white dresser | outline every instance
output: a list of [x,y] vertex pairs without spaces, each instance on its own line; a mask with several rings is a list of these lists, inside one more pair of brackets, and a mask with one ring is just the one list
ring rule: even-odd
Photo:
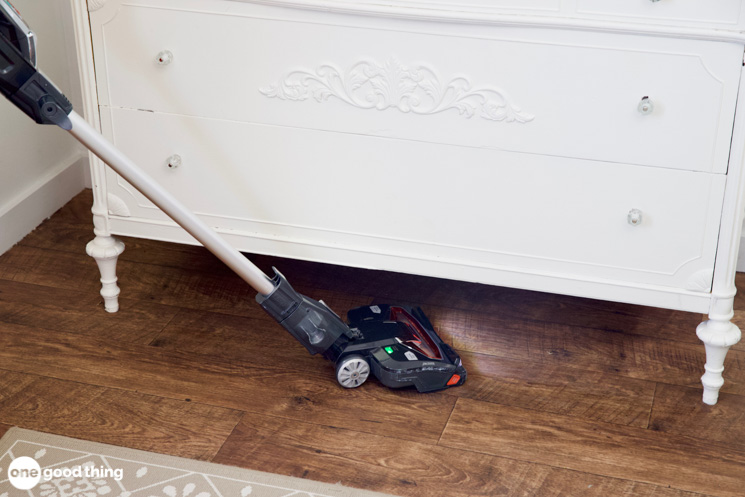
[[[716,403],[726,350],[740,339],[740,331],[731,323],[735,265],[742,224],[745,103],[738,103],[745,41],[745,0],[468,0],[87,0],[73,0],[87,102],[86,117],[136,162],[241,250],[354,266],[383,269],[661,307],[710,314],[696,332],[708,348],[703,401]],[[115,260],[124,247],[111,234],[190,243],[194,241],[116,174],[93,161],[95,238],[87,249],[99,263],[108,311],[117,310]]]

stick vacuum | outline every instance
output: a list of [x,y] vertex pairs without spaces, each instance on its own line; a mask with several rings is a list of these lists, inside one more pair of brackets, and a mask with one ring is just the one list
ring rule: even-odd
[[413,386],[420,392],[429,392],[463,384],[466,378],[466,372],[457,353],[441,340],[420,308],[403,305],[372,305],[349,310],[346,323],[321,301],[314,300],[296,292],[281,273],[273,268],[274,275],[270,278],[192,213],[180,202],[151,178],[77,114],[63,93],[36,68],[36,37],[8,0],[0,0],[0,92],[18,108],[38,123],[55,125],[67,131],[114,170],[222,261],[258,292],[256,299],[260,306],[312,354],[320,354],[336,364],[336,377],[340,385],[347,388],[359,387],[372,373],[382,384],[393,388]]

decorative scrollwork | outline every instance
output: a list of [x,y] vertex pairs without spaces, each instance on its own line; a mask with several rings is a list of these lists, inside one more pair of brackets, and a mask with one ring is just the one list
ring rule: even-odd
[[713,275],[713,271],[710,267],[709,269],[700,270],[692,274],[688,279],[685,286],[688,290],[700,292],[710,292],[712,287]]
[[88,8],[89,12],[93,12],[98,10],[102,8],[103,7],[107,0],[88,0]]
[[111,215],[126,217],[131,217],[130,211],[127,205],[124,200],[117,196],[111,193],[107,193],[107,199],[108,213]]
[[510,100],[502,90],[489,86],[474,88],[467,77],[456,77],[443,84],[434,70],[424,66],[408,68],[393,58],[383,64],[369,60],[358,61],[346,72],[331,64],[321,65],[314,71],[300,69],[289,72],[277,83],[258,90],[265,96],[282,100],[303,101],[311,97],[320,102],[326,101],[333,96],[348,104],[359,108],[385,110],[393,107],[402,112],[425,115],[439,113],[454,109],[469,119],[477,114],[486,120],[525,123],[534,119],[534,115],[524,112]]

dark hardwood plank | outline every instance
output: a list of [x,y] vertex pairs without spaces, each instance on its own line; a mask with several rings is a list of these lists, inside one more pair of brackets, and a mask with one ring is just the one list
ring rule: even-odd
[[12,428],[12,427],[13,426],[0,423],[0,438],[5,435],[6,432]]
[[[560,365],[564,367],[614,374],[649,381],[656,381],[684,386],[699,387],[705,359],[705,349],[701,344],[690,343],[586,328],[573,327],[555,323],[543,323],[505,319],[497,315],[451,312],[444,319],[436,310],[430,314],[437,316],[435,323],[456,349],[508,359],[527,361],[543,365]],[[738,350],[731,350],[728,354],[725,373],[726,381],[723,392],[745,394],[745,354]]]
[[103,300],[99,295],[67,289],[63,289],[4,280],[0,279],[0,321],[7,323],[27,325],[57,331],[62,331],[105,339],[136,342],[149,344],[176,314],[179,309],[148,302],[141,302],[124,298],[120,300],[120,311],[116,313],[108,313],[103,310]]
[[266,367],[282,367],[283,364],[300,371],[314,371],[327,376],[333,371],[333,364],[317,356],[311,356],[303,346],[273,320],[269,319],[260,319],[201,311],[183,309],[169,323],[150,345],[161,349],[179,351],[203,356],[206,361],[216,359],[246,361]]
[[25,389],[37,379],[36,376],[11,373],[0,369],[0,405],[6,405],[9,401],[14,396]]
[[[522,290],[385,271],[367,271],[362,269],[309,263],[300,261],[282,260],[282,267],[293,269],[293,283],[312,285],[319,289],[333,289],[341,292],[360,293],[360,285],[364,285],[364,294],[376,295],[376,302],[406,302],[419,304],[436,319],[439,307],[445,313],[457,312],[462,315],[481,314],[500,317],[506,321],[555,323],[618,332],[637,333],[655,337],[682,338],[696,344],[695,327],[701,320],[701,315],[669,310]],[[263,256],[254,256],[261,265]]]
[[[745,330],[745,306],[741,309],[735,308],[734,315],[731,321],[736,325],[742,330]],[[741,341],[731,347],[730,350],[738,350],[745,351],[745,340],[741,340]],[[741,293],[745,293],[745,284],[741,287],[742,291],[738,291],[738,295]],[[741,274],[745,274],[745,273],[738,273],[738,277]]]
[[741,496],[744,479],[742,469],[745,465],[745,452],[734,446],[642,429],[604,423],[580,421],[573,418],[471,400],[459,399],[439,444],[443,446],[543,464],[594,474],[637,481],[723,497]]
[[693,437],[703,440],[710,440],[720,442],[735,447],[745,447],[745,397],[721,393],[719,401],[716,405],[710,406],[701,402],[701,390],[670,385],[659,385],[656,392],[654,405],[650,422],[650,429],[666,433]]
[[0,386],[14,385],[0,397],[0,420],[6,424],[73,437],[192,458],[209,460],[215,455],[243,415],[239,411],[123,390],[98,387],[87,384],[11,372],[0,369]]
[[0,279],[65,289],[94,293],[100,291],[100,274],[94,260],[86,255],[84,251],[80,253],[52,252],[19,244],[0,256]]
[[50,218],[53,223],[78,224],[87,227],[93,228],[91,207],[93,203],[93,193],[91,189],[84,189],[56,212]]
[[[457,307],[457,303],[449,302],[445,295],[437,302],[432,302],[426,309],[433,323],[441,325],[444,330],[448,326],[467,322],[471,316],[485,316],[503,321],[509,327],[514,327],[515,323],[520,323],[527,329],[547,323],[551,325],[563,325],[573,328],[583,328],[627,335],[636,335],[701,345],[695,333],[696,327],[705,317],[699,314],[655,308],[534,292],[526,292],[521,296],[517,295],[521,290],[504,289],[503,301],[490,304],[491,310],[485,309],[477,310]],[[479,300],[486,304],[486,298],[482,296]]]
[[[734,305],[735,309],[745,310],[745,292],[739,291],[738,292],[735,297],[735,303]],[[735,279],[736,287],[739,289],[745,289],[745,272],[737,272]]]
[[[134,263],[123,260],[118,263],[119,284],[123,296],[134,300],[147,301],[178,307],[196,308],[250,316],[254,311],[254,291],[226,268],[224,274],[212,274],[147,264]],[[6,270],[0,273],[0,278],[21,282],[64,289],[72,289],[88,292],[98,292],[100,287],[98,270],[94,260],[82,253],[55,252],[51,254],[46,250],[20,245],[0,256],[0,266]]]
[[336,428],[257,415],[244,417],[216,456],[214,462],[300,477],[405,496],[438,497],[511,496],[634,497],[693,497],[701,495],[664,487],[605,477],[467,451]]
[[584,419],[641,427],[647,427],[655,391],[655,383],[604,372],[573,370],[560,365],[531,363],[524,361],[471,353],[462,353],[461,357],[468,370],[468,380],[464,386],[448,390],[449,395],[558,414]]
[[[255,301],[256,292],[236,275],[221,263],[215,271],[203,272],[182,268],[132,262],[125,259],[118,262],[119,285],[125,298],[169,306],[270,319]],[[0,256],[0,279],[96,294],[100,289],[98,270],[94,261],[84,253],[55,252],[51,254],[46,250],[20,245]],[[313,298],[322,299],[333,307],[336,302],[349,300],[367,303],[372,299],[366,296],[352,296],[335,292],[319,292],[313,288],[293,284],[294,289]],[[204,249],[200,249],[205,257],[213,258]],[[342,314],[347,309],[338,309]]]
[[[655,384],[609,374],[586,371],[569,371],[560,366],[541,367],[527,362],[467,353],[462,357],[469,371],[469,379],[463,387],[447,390],[447,394],[511,405],[538,408],[545,411],[637,426],[647,426]],[[330,363],[311,356],[288,334],[284,332],[273,321],[257,322],[249,318],[197,311],[183,310],[165,329],[151,345],[213,357],[244,359],[248,348],[252,356],[271,358],[278,362],[290,362],[294,367],[323,374],[333,367]],[[261,364],[267,366],[277,365],[268,361]]]
[[[618,374],[642,380],[659,381],[687,386],[698,386],[704,359],[703,349],[700,345],[549,323],[540,323],[506,319],[500,315],[473,313],[430,308],[430,312],[443,337],[454,345],[456,349],[544,364],[561,364],[567,367],[598,372]],[[187,273],[178,269],[124,262],[119,266],[123,274],[119,283],[133,299],[176,306],[268,319],[253,300],[254,292],[231,273],[228,281],[219,276],[197,272]],[[96,267],[85,255],[57,253],[50,259],[44,250],[17,246],[2,257],[6,260],[0,267],[20,267],[20,272],[12,280],[69,289],[84,287],[84,292],[98,292]],[[745,393],[743,364],[736,350],[730,352],[726,373],[728,381],[722,391],[741,394]],[[365,297],[325,295],[332,305],[341,313],[345,301],[356,304],[367,301]],[[80,284],[81,273],[87,273],[89,284]],[[342,301],[342,308],[333,304]]]
[[[616,373],[644,380],[656,380],[690,386],[698,384],[704,359],[703,347],[697,343],[686,343],[637,335],[570,326],[562,324],[511,319],[500,314],[469,312],[430,306],[427,310],[443,336],[458,349],[503,357],[542,362],[550,361],[587,370]],[[254,291],[233,274],[216,274],[122,261],[120,265],[120,284],[125,295],[132,299],[235,315],[265,317],[254,303]],[[3,267],[19,267],[19,273],[12,276],[12,280],[64,288],[84,287],[85,292],[98,291],[97,268],[85,255],[58,253],[51,260],[45,250],[28,247],[16,247],[0,258]],[[731,361],[727,373],[731,381],[725,384],[725,392],[745,393],[741,380],[744,372],[736,366],[740,361]],[[304,287],[302,280],[297,289],[315,298],[334,299],[334,295]],[[87,278],[87,283],[80,285],[80,278]],[[344,309],[333,306],[342,314]],[[62,271],[53,272],[62,265]],[[361,296],[357,301],[366,301]]]
[[[456,349],[541,363],[558,364],[593,371],[615,373],[639,379],[692,386],[698,385],[704,358],[703,347],[697,344],[658,339],[644,336],[574,327],[553,323],[541,323],[506,319],[498,314],[439,312],[435,309],[436,323],[446,339],[452,342]],[[255,306],[253,290],[231,274],[227,280],[219,275],[183,271],[179,269],[125,262],[120,265],[122,287],[131,298],[175,306],[269,319]],[[85,287],[85,291],[98,291],[97,284],[79,284],[82,271],[90,279],[96,279],[97,269],[91,260],[82,265],[79,260],[88,256],[58,253],[52,261],[43,250],[26,247],[17,247],[5,255],[5,267],[18,266],[22,270],[12,278],[16,281],[67,288]],[[735,350],[730,353],[724,392],[745,394],[744,372],[738,355],[743,353]],[[301,284],[298,289],[315,297],[318,292],[307,292]],[[53,268],[64,267],[55,275]]]
[[[323,373],[295,368],[292,361],[282,361],[281,356],[266,357],[253,355],[250,341],[245,345],[246,361],[207,359],[201,355],[94,339],[80,340],[79,336],[59,332],[51,336],[46,331],[0,322],[0,363],[4,369],[144,393],[176,400],[190,399],[197,402],[250,412],[356,429],[372,433],[383,433],[401,438],[437,442],[456,399],[443,393],[420,395],[413,391],[394,391],[373,382],[364,389],[347,390],[336,384],[333,368],[326,364]],[[55,358],[40,362],[39,357]]]

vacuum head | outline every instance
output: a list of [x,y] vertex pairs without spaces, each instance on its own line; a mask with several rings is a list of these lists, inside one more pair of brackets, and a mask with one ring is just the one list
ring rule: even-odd
[[7,39],[9,43],[17,49],[23,58],[27,61],[34,67],[36,67],[36,40],[35,35],[22,18],[20,14],[12,5],[8,0],[0,0],[0,34]]
[[354,387],[362,383],[354,374],[354,368],[364,367],[360,360],[368,362],[372,374],[383,384],[392,388],[414,386],[420,392],[429,392],[461,385],[465,382],[467,374],[457,353],[439,337],[421,308],[403,305],[373,305],[353,309],[348,312],[349,326],[359,332],[360,337],[348,343],[337,357],[337,379],[342,386]]
[[429,320],[419,307],[400,305],[375,305],[361,307],[348,311],[348,325],[321,301],[315,301],[296,292],[275,268],[274,291],[267,295],[258,294],[256,298],[260,305],[312,354],[319,353],[336,364],[337,381],[345,388],[354,388],[364,383],[371,373],[383,384],[392,388],[415,386],[419,392],[429,392],[463,384],[466,379],[466,372],[457,353],[438,336]]

